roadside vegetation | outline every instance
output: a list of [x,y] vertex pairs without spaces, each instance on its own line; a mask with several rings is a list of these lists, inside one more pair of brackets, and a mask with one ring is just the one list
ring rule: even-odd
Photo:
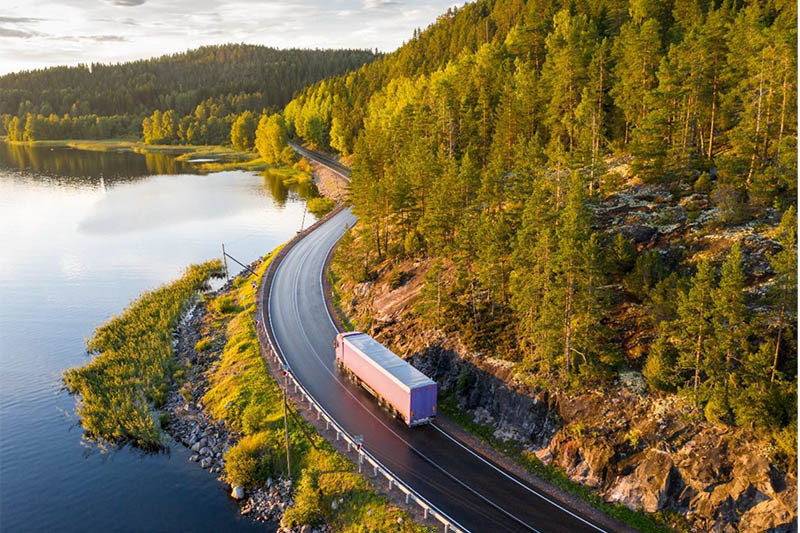
[[173,357],[171,333],[199,290],[204,287],[209,277],[220,274],[222,265],[218,259],[206,263],[189,267],[183,277],[174,282],[144,294],[132,303],[129,308],[97,329],[87,343],[88,352],[93,356],[90,362],[83,366],[67,370],[64,375],[65,388],[80,398],[77,412],[89,438],[118,445],[130,442],[144,449],[156,449],[162,445],[162,434],[157,409],[165,402],[167,393],[174,384],[181,381],[183,370],[178,367]]
[[[236,278],[233,288],[208,302],[208,320],[217,325],[224,325],[225,343],[220,359],[209,371],[209,387],[202,402],[214,418],[221,419],[244,436],[225,454],[225,478],[229,483],[250,488],[266,486],[270,478],[286,475],[285,439],[282,392],[271,375],[262,356],[255,328],[256,294],[254,283],[258,283],[280,247],[264,258],[256,271],[257,275]],[[294,505],[285,511],[281,524],[327,524],[337,531],[385,531],[420,532],[428,529],[413,523],[405,513],[374,492],[349,461],[333,449],[312,427],[295,414],[289,418],[289,438],[291,445],[292,478],[295,482]]]

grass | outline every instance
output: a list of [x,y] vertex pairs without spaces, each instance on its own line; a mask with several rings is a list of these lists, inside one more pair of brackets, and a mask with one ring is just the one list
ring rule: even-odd
[[502,441],[494,437],[495,428],[489,425],[475,423],[468,414],[458,408],[455,399],[450,395],[439,400],[439,411],[447,416],[464,429],[478,437],[496,450],[508,456],[531,473],[611,516],[643,533],[663,533],[675,531],[688,531],[688,524],[683,516],[675,512],[646,513],[642,511],[634,511],[623,505],[616,505],[607,502],[590,488],[573,481],[560,469],[544,464],[531,452],[522,449],[520,445],[512,441]]
[[[220,295],[208,304],[210,322],[225,322],[225,345],[220,359],[209,371],[209,388],[202,401],[215,418],[222,419],[245,436],[225,454],[225,477],[228,482],[252,488],[265,485],[268,478],[286,474],[282,393],[262,358],[254,324],[256,307],[254,283],[258,283],[279,248],[266,257],[256,270],[257,274],[238,279],[229,293]],[[329,523],[336,531],[389,531],[419,532],[428,530],[412,522],[404,512],[373,491],[368,484],[354,469],[353,465],[315,432],[314,428],[304,421],[300,427],[291,417],[289,435],[292,465],[292,477],[297,484],[294,505],[285,511],[281,525]],[[337,509],[331,505],[335,499]]]
[[77,411],[89,438],[116,444],[131,442],[142,448],[155,449],[162,445],[161,423],[154,409],[162,405],[178,370],[172,351],[171,333],[196,292],[204,286],[209,277],[220,272],[222,266],[219,259],[202,264],[189,267],[183,277],[169,284],[145,293],[132,303],[130,307],[95,330],[87,344],[88,352],[95,355],[87,365],[67,370],[63,377],[67,389],[81,398]]

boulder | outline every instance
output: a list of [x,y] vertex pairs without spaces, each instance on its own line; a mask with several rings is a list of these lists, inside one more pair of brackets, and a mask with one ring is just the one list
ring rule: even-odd
[[207,457],[204,457],[200,462],[200,464],[201,468],[206,469],[210,467],[212,463],[211,459]]
[[231,495],[234,499],[239,500],[243,499],[245,495],[245,491],[243,487],[239,485],[232,487]]
[[671,495],[672,486],[678,476],[675,470],[671,456],[665,452],[650,448],[641,454],[641,459],[633,472],[617,479],[607,493],[607,500],[623,504],[635,511],[641,509],[647,512],[655,512],[665,507]]
[[769,499],[759,503],[753,507],[743,515],[739,523],[739,531],[745,533],[754,532],[788,533],[797,530],[796,516],[786,507],[784,503],[777,499]]

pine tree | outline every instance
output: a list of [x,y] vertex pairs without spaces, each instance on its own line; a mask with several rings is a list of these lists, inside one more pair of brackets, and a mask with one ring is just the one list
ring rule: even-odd
[[692,280],[689,290],[679,295],[678,316],[675,335],[679,340],[680,360],[680,366],[693,370],[692,387],[694,392],[695,404],[697,404],[702,370],[711,348],[713,329],[712,330],[714,275],[713,266],[706,260],[702,260],[698,265],[698,270]]

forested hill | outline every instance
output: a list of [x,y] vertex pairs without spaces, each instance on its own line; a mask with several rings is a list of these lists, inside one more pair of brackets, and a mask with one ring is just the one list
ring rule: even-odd
[[[533,390],[575,394],[613,385],[625,371],[643,376],[652,395],[682,402],[694,418],[717,427],[740,428],[743,443],[761,439],[773,460],[796,472],[797,330],[797,3],[791,0],[753,2],[701,0],[480,1],[449,12],[396,51],[352,73],[317,83],[288,104],[283,112],[291,130],[308,144],[341,152],[353,161],[351,198],[360,222],[342,242],[349,252],[344,282],[360,284],[354,299],[373,285],[403,292],[406,316],[416,327],[402,329],[401,340],[435,328],[481,359],[502,358],[514,369],[511,380]],[[400,310],[371,308],[392,297],[373,293],[364,300],[363,325],[376,333],[389,331]]]
[[209,46],[171,55],[119,64],[96,64],[73,67],[58,67],[0,75],[0,114],[18,115],[23,122],[27,114],[85,116],[137,115],[139,120],[156,109],[174,109],[180,116],[189,113],[200,103],[210,98],[229,107],[231,113],[240,113],[246,109],[281,108],[302,88],[319,80],[355,69],[375,59],[375,53],[363,50],[340,50],[278,49],[254,45],[231,44],[219,46]]

